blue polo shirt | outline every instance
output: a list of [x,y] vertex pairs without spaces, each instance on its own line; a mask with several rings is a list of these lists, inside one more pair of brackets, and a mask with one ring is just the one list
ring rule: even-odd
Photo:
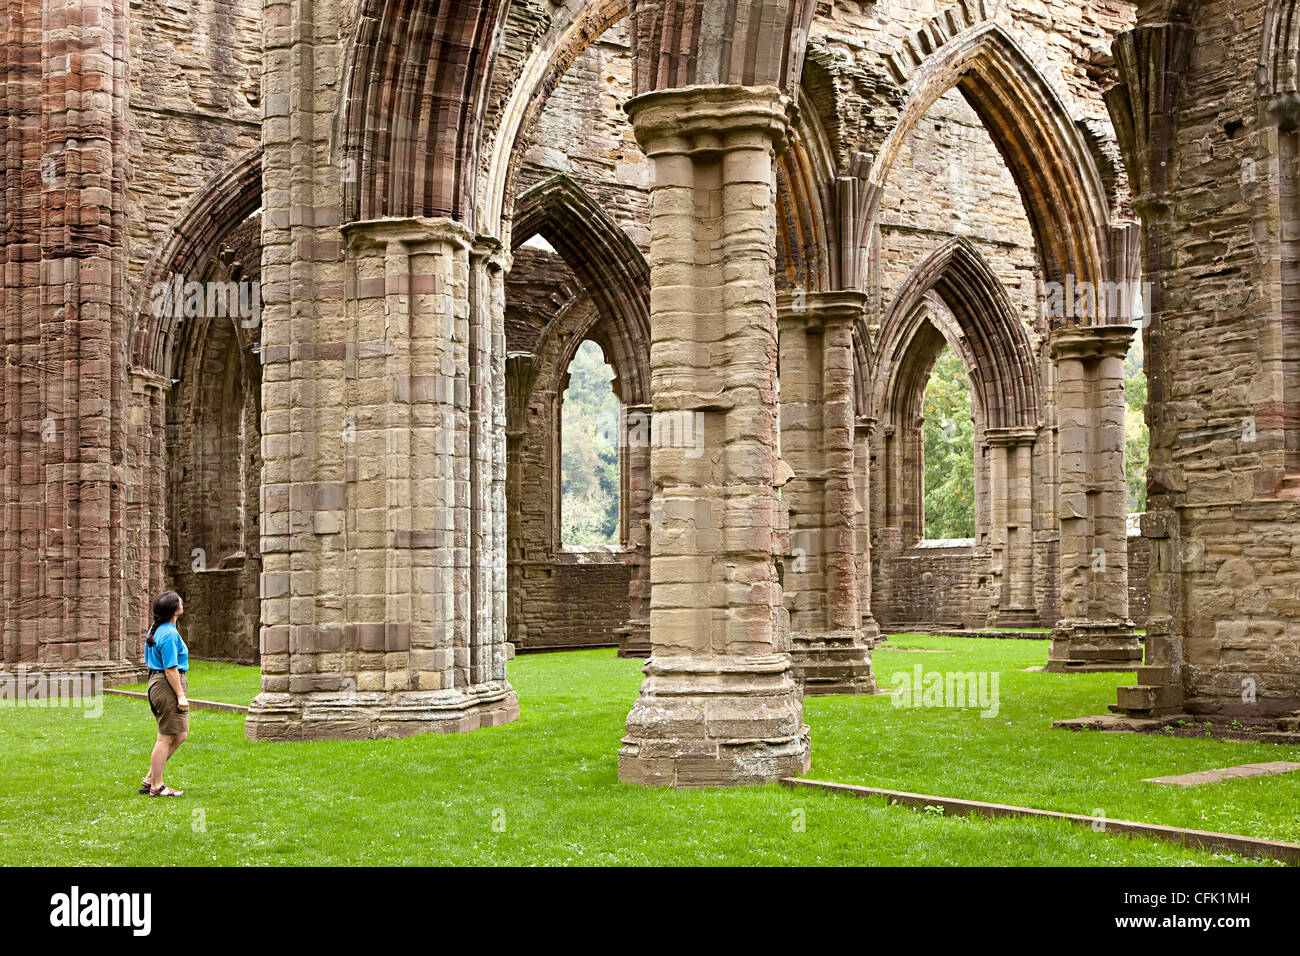
[[158,626],[153,633],[154,643],[152,647],[146,645],[145,661],[148,668],[152,670],[165,670],[171,667],[177,667],[180,672],[188,671],[188,650],[177,628],[171,622]]

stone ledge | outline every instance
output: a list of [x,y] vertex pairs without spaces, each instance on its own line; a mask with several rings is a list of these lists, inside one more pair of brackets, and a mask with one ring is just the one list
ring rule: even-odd
[[1145,837],[1212,852],[1229,852],[1251,858],[1276,859],[1292,865],[1300,864],[1300,845],[1239,835],[1120,820],[961,799],[918,794],[900,791],[788,777],[780,781],[783,787],[817,789],[859,797],[883,797],[890,803],[924,811],[927,807],[940,807],[945,814],[969,815],[973,814],[992,819],[1013,817],[1061,820],[1106,832]]
[[[1207,720],[1207,716],[1184,713],[1173,713],[1157,717],[1145,717],[1127,716],[1119,712],[1053,721],[1054,728],[1076,731],[1093,730],[1108,733],[1157,733],[1161,735],[1207,737],[1204,733],[1188,734],[1188,730],[1203,728]],[[1214,730],[1209,736],[1215,739],[1300,746],[1300,729],[1291,729],[1290,722],[1293,718],[1282,717],[1255,721],[1256,726],[1235,728],[1223,721],[1211,721]]]
[[1166,786],[1173,786],[1187,788],[1220,782],[1230,779],[1246,779],[1254,777],[1276,775],[1294,772],[1300,769],[1300,763],[1283,761],[1270,761],[1168,776],[1144,778],[1143,782]]

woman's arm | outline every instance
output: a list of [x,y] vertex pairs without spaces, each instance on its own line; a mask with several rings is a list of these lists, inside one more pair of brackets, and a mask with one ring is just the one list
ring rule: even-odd
[[166,677],[177,697],[180,711],[187,711],[189,707],[187,698],[182,683],[179,670],[176,666],[166,668],[165,673]]

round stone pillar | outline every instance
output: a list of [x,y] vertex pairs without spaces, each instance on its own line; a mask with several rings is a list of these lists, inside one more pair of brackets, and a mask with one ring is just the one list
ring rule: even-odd
[[[651,386],[655,426],[652,445],[650,658],[619,754],[619,779],[634,784],[684,786],[762,783],[804,772],[809,766],[809,731],[803,721],[802,695],[789,657],[789,626],[775,564],[778,529],[777,444],[774,155],[787,134],[791,104],[775,87],[692,87],[644,94],[627,103],[638,140],[653,164],[651,203]],[[703,435],[703,444],[672,441],[679,434]]]
[[[268,479],[263,485],[262,688],[249,709],[245,733],[256,740],[396,736],[432,731],[466,731],[517,719],[518,698],[506,677],[505,594],[505,368],[501,253],[490,240],[477,240],[463,225],[446,219],[393,219],[349,224],[343,230],[347,245],[346,320],[335,325],[343,340],[263,347],[267,381],[264,417],[277,416],[277,404],[292,394],[312,402],[312,415],[295,416],[289,441],[265,443]],[[297,447],[315,449],[311,470],[294,464]],[[309,394],[294,385],[310,368],[318,386]]]

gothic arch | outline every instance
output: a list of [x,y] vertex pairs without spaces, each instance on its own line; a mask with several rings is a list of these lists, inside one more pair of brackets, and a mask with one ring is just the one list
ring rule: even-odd
[[[610,219],[583,189],[566,176],[557,175],[519,196],[514,234],[516,245],[538,233],[562,256],[592,297],[608,331],[587,336],[597,339],[616,374],[616,392],[624,404],[642,404],[650,402],[649,345],[650,341],[649,310],[650,275],[647,261],[630,238]],[[576,340],[559,366],[563,373],[582,338]],[[555,325],[554,320],[543,333],[537,354]]]
[[834,159],[826,132],[816,111],[801,87],[799,93],[799,110],[788,148],[776,160],[777,199],[776,282],[778,292],[821,291],[849,287],[835,284],[840,275],[832,249],[834,234],[828,224],[835,221],[834,191],[836,182]]
[[534,58],[515,85],[495,138],[496,145],[487,171],[487,184],[483,221],[490,232],[493,224],[509,222],[513,218],[516,199],[516,185],[526,146],[540,121],[551,94],[579,57],[608,30],[629,15],[629,0],[592,0],[548,53]]
[[1270,0],[1263,22],[1261,50],[1258,68],[1258,78],[1261,94],[1270,98],[1297,93],[1300,88],[1300,12],[1297,8],[1297,0]]
[[132,367],[170,378],[179,344],[178,318],[155,315],[152,309],[152,289],[175,274],[190,279],[204,269],[225,234],[259,210],[262,198],[262,150],[258,147],[246,154],[202,189],[174,224],[142,274],[132,310],[135,320],[132,327],[129,356]]
[[985,428],[1038,427],[1040,418],[1041,398],[1035,354],[1027,334],[999,280],[976,248],[967,240],[959,238],[948,241],[915,268],[893,301],[882,325],[874,389],[875,405],[881,419],[888,421],[899,410],[912,405],[910,396],[919,383],[922,389],[934,359],[942,349],[942,342],[931,342],[918,364],[916,357],[917,338],[924,335],[929,324],[925,299],[936,295],[951,313],[958,328],[949,331],[967,366],[973,397]]
[[473,227],[473,181],[477,172],[484,101],[496,31],[508,0],[364,0],[346,58],[341,103],[339,136],[344,222],[392,217],[449,217]]
[[1088,144],[1047,79],[1001,25],[991,22],[957,35],[930,53],[908,82],[908,102],[900,120],[884,142],[871,176],[877,190],[884,185],[898,154],[915,125],[943,94],[956,87],[975,110],[1001,153],[1020,190],[1047,278],[1058,282],[1072,274],[1079,283],[1127,280],[1122,252],[1112,249],[1109,196]]

